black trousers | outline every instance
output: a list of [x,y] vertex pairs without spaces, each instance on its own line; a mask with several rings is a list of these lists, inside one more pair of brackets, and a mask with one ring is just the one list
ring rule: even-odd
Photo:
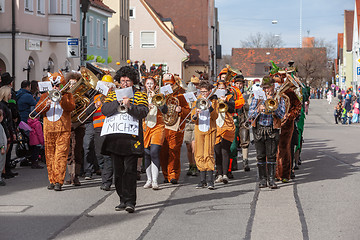
[[112,154],[111,157],[113,161],[114,167],[115,185],[116,191],[120,199],[120,203],[136,205],[136,192],[137,184],[136,186],[137,176],[137,163],[138,155],[133,155],[121,156],[116,154]]
[[277,150],[279,139],[279,130],[277,129],[273,129],[270,125],[270,127],[257,126],[256,128],[253,128],[254,140],[257,157],[257,160],[258,164],[276,164],[276,158]]
[[216,144],[214,149],[215,153],[216,166],[217,172],[220,175],[227,175],[229,166],[230,158],[230,149],[232,142],[228,141],[229,140],[222,139],[222,140],[220,143]]
[[95,135],[94,139],[95,147],[95,151],[99,166],[101,170],[102,182],[102,184],[107,186],[111,186],[113,181],[113,162],[110,156],[104,155],[101,154],[101,148],[103,143],[105,139],[105,136],[100,136],[101,132],[101,127],[97,127],[99,128],[95,128]]

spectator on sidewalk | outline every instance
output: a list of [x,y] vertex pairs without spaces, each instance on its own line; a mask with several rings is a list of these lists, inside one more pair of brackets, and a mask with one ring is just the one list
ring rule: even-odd
[[[7,138],[3,126],[0,124],[0,172],[1,174],[3,171],[5,166],[6,158],[7,142]],[[0,173],[0,182],[0,186],[5,186],[6,184],[2,177],[2,176]],[[0,108],[0,123],[2,122],[4,118],[4,114],[2,110]]]
[[30,81],[24,80],[21,84],[21,88],[16,94],[19,112],[20,116],[20,120],[26,123],[28,119],[29,115],[32,110],[32,108],[36,105],[36,101],[30,91],[31,90],[31,86]]
[[40,151],[41,149],[44,145],[44,137],[41,122],[40,124],[39,117],[33,119],[29,118],[28,120],[28,124],[31,128],[32,129],[30,132],[29,137],[30,141],[29,142],[30,150],[32,154],[30,159],[31,163],[31,168],[36,169],[43,169],[43,166],[39,165],[38,158],[39,160]]
[[[353,115],[352,122],[354,123],[358,123],[359,121],[359,105],[358,101],[356,101],[355,101],[353,105]],[[360,98],[356,99],[358,100]]]

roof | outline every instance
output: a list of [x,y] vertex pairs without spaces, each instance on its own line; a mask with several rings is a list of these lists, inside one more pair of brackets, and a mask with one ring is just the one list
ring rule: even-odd
[[179,47],[181,51],[182,51],[188,56],[189,54],[182,45],[179,44],[181,41],[179,37],[169,29],[167,27],[157,14],[144,0],[140,0],[140,1],[148,12],[149,12],[150,15],[155,21],[158,25],[163,31],[170,39],[172,41]]
[[342,51],[344,43],[344,33],[338,33],[338,38],[337,43],[338,41],[337,52],[337,58],[342,60]]
[[348,51],[352,51],[353,32],[354,15],[354,11],[350,10],[345,10],[344,21],[345,19],[345,30],[346,46],[346,50]]
[[90,5],[92,6],[100,9],[110,13],[117,13],[109,7],[105,4],[104,4],[102,0],[90,0]]
[[232,48],[232,66],[233,68],[241,70],[245,77],[263,77],[260,75],[265,73],[259,74],[256,68],[258,64],[260,67],[264,68],[264,66],[270,66],[270,60],[274,61],[275,64],[280,67],[288,66],[288,61],[296,59],[310,49],[319,49],[320,53],[326,58],[326,48]]
[[188,63],[190,65],[209,65],[209,55],[208,36],[209,32],[208,19],[209,16],[208,11],[209,5],[208,0],[199,0],[195,1],[191,0],[145,0],[155,12],[156,11],[160,18],[171,18],[174,25],[175,32],[186,45],[186,49],[190,54],[190,59]]

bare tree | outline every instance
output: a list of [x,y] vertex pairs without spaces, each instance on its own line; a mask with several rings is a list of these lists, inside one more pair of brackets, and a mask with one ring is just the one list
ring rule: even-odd
[[255,35],[251,34],[247,39],[239,41],[242,48],[279,48],[284,46],[284,43],[280,35],[276,35],[272,33],[266,33],[266,34],[258,32],[259,33],[253,34]]
[[313,47],[318,48],[326,48],[326,54],[329,61],[331,60],[332,62],[336,57],[336,47],[330,42],[329,42],[322,38],[318,39],[314,39],[313,43]]
[[219,70],[218,68],[219,72],[222,68],[226,67],[226,64],[231,65],[231,61],[232,57],[231,55],[224,55],[221,57],[223,58],[218,60],[218,65],[217,63]]
[[331,78],[331,68],[328,67],[328,60],[326,54],[326,48],[303,48],[303,53],[295,59],[295,64],[297,68],[299,77],[303,83],[312,87],[321,87],[327,81]]

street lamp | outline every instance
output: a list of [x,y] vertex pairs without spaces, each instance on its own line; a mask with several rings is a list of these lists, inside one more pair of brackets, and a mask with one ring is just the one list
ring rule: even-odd
[[71,67],[71,64],[67,58],[65,61],[65,68],[61,68],[61,71],[69,72]]
[[35,64],[33,60],[31,59],[29,59],[27,63],[27,67],[22,69],[24,70],[22,71],[27,71],[27,79],[29,82],[30,75],[29,77],[31,69],[34,68]]
[[53,60],[49,59],[48,62],[47,67],[45,68],[43,68],[44,73],[46,70],[46,72],[50,72],[53,67],[54,67],[54,64]]
[[81,45],[81,66],[84,66],[84,62],[86,61],[87,57],[87,40],[85,35],[85,31],[86,15],[89,9],[90,5],[90,1],[88,0],[81,0],[81,11],[83,12],[82,27]]

